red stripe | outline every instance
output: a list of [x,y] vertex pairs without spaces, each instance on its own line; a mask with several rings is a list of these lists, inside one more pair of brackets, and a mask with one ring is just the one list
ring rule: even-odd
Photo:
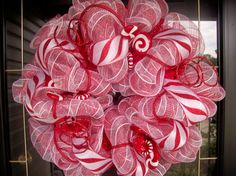
[[35,83],[35,87],[38,85],[39,81],[38,77],[36,75],[35,77],[34,75],[33,80]]
[[105,60],[106,57],[110,49],[110,45],[111,43],[114,39],[114,38],[110,40],[105,44],[105,45],[102,51],[101,56],[97,65],[98,65]]
[[168,137],[167,137],[159,143],[159,147],[164,148],[165,143]]
[[172,92],[176,95],[182,98],[193,100],[198,100],[198,101],[200,100],[196,97],[192,95],[186,94],[178,93],[171,91]]
[[45,43],[43,47],[43,57],[42,55],[43,58],[41,58],[39,54],[39,50],[37,50],[37,54],[39,63],[44,69],[48,69],[45,67],[44,68],[43,62],[44,60],[44,55],[49,44],[51,40],[52,39],[48,39]]
[[93,63],[93,59],[94,47],[96,45],[92,45],[90,52],[90,57],[88,57],[88,60]]
[[183,105],[188,111],[194,114],[207,116],[207,114],[203,111],[201,109],[191,108],[184,105]]
[[111,164],[111,161],[109,161],[109,162],[104,165],[103,165],[100,167],[91,171],[98,173],[100,172],[98,171],[100,171],[104,168]]
[[191,52],[191,46],[190,46],[187,44],[181,41],[175,40],[173,41],[175,41],[181,45],[182,47],[186,49],[190,52]]
[[53,100],[52,109],[52,114],[54,119],[57,119],[57,111],[56,113],[57,109],[56,111],[57,102],[59,101]]
[[163,35],[164,36],[171,36],[169,37],[174,36],[181,36],[189,38],[188,37],[186,34],[175,32],[171,32],[171,33]]
[[125,40],[121,40],[124,38],[122,37],[120,37],[119,42],[119,46],[118,51],[116,55],[113,59],[113,60],[120,56],[122,51],[123,41]]
[[[173,39],[175,41],[179,43],[179,44],[190,52],[191,52],[191,46],[190,46],[187,44],[179,40]],[[163,35],[162,36],[162,37],[165,36],[169,37],[167,36],[172,37],[168,35],[172,35],[181,36],[188,38],[189,40],[189,38],[186,34],[175,32],[171,32],[171,33]],[[168,31],[167,29],[166,31]]]
[[179,147],[180,141],[180,134],[178,126],[176,124],[176,130],[177,128],[176,132],[175,143],[175,147],[173,148],[177,149],[178,145]]
[[60,47],[61,47],[66,45],[70,43],[64,40],[60,43],[58,44],[60,45],[56,45]]
[[183,128],[186,135],[186,141],[188,137],[188,132],[186,128],[183,124],[179,122],[179,123],[182,127]]
[[30,98],[32,96],[29,88],[28,87],[27,85],[27,96],[28,94]]
[[164,87],[175,86],[184,86],[179,82],[169,82],[165,84]]
[[46,41],[43,47],[43,57],[45,53],[48,46],[51,41],[51,39],[50,39]]
[[[45,57],[44,61],[47,68],[48,68],[48,64],[49,56],[45,55],[44,57]],[[56,48],[55,47],[54,45],[53,47],[49,49],[52,51],[52,48]],[[52,41],[51,39],[50,43]]]
[[101,159],[102,158],[93,158],[81,159],[79,158],[80,161],[88,163],[101,162],[99,161],[107,160],[105,158]]
[[[145,173],[145,167],[143,163],[141,162],[139,162],[140,165],[142,169],[143,173],[144,176]],[[137,173],[137,168],[136,171]]]
[[46,68],[45,69],[49,68],[48,67],[48,59],[45,54],[46,53],[46,49],[48,49],[48,47],[49,43],[53,40],[49,39],[45,44],[44,46],[43,53],[43,58],[44,56],[43,60],[45,64]]
[[128,145],[132,145],[129,143],[121,143],[123,144],[118,144],[114,146],[112,146],[112,149],[114,149],[130,146]]
[[146,54],[146,56],[152,59],[152,60],[165,67],[172,67],[167,64],[161,61],[158,57],[148,54]]

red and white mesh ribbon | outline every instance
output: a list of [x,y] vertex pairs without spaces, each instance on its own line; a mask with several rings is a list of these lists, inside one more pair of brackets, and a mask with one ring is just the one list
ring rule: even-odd
[[31,117],[29,123],[31,140],[33,145],[44,160],[52,162],[64,171],[65,176],[97,176],[102,175],[112,167],[116,169],[118,175],[128,175],[145,176],[150,175],[163,176],[168,170],[172,164],[194,161],[202,142],[201,133],[195,125],[215,115],[217,108],[215,101],[221,101],[225,96],[225,92],[219,81],[216,66],[208,59],[203,56],[204,44],[201,34],[197,26],[185,16],[177,13],[169,13],[167,3],[163,0],[130,0],[126,8],[121,0],[73,0],[73,4],[65,15],[56,17],[50,20],[37,32],[30,45],[36,51],[33,62],[24,66],[22,77],[12,84],[12,94],[15,101],[24,105]]

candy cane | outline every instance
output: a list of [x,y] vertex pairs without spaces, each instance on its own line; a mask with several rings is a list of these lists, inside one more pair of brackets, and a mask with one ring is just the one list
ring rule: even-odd
[[159,142],[159,147],[163,149],[164,150],[176,150],[182,147],[186,142],[188,138],[189,134],[189,130],[188,128],[183,126],[184,125],[177,121],[174,121],[173,124],[173,128],[171,132],[166,135],[166,136],[161,139],[157,140],[158,144]]
[[84,151],[86,152],[76,154],[76,156],[79,160],[80,162],[83,166],[91,171],[96,174],[100,174],[102,173],[109,168],[112,164],[112,163],[110,158],[106,158],[93,151],[88,149],[88,150]]
[[207,110],[205,106],[200,100],[198,97],[192,90],[185,87],[178,81],[170,80],[166,79],[164,87],[164,89],[178,101],[183,109],[187,119],[188,119],[189,123],[188,125],[194,124],[195,123],[200,122],[206,119],[208,115],[207,112]]
[[54,40],[52,39],[47,39],[45,40],[40,44],[38,49],[36,50],[35,59],[36,62],[42,69],[46,74],[49,74],[47,67],[46,60],[45,62],[46,56],[49,52],[50,52],[52,48],[56,47],[56,44]]
[[120,60],[126,58],[128,52],[129,46],[129,44],[128,39],[125,38],[120,35],[117,36],[111,39],[104,40],[94,44],[91,49],[91,61],[94,65],[101,66],[108,65]]
[[77,95],[76,94],[75,99],[84,100],[88,99],[90,95],[88,93],[84,93],[84,94]]
[[59,50],[59,47],[57,43],[58,42],[61,47],[66,50],[71,50],[75,49],[75,47],[74,45],[67,42],[68,41],[59,40],[55,41],[55,39],[51,38],[44,40],[39,46],[36,52],[35,56],[35,60],[38,65],[45,73],[49,75],[48,64],[48,55],[53,49],[58,48]]
[[188,58],[192,50],[192,44],[189,36],[185,33],[181,31],[173,29],[168,29],[170,30],[166,30],[162,32],[161,32],[154,37],[154,39],[161,40],[167,40],[172,41],[178,50],[182,59],[184,59]]
[[[37,67],[29,64],[25,66],[22,78],[17,81],[13,83],[13,94],[14,98],[16,101],[20,98],[23,98],[24,100],[25,101],[20,103],[24,103],[26,108],[31,115],[33,113],[33,109],[31,103],[32,98],[34,95],[37,88],[43,85],[44,85],[46,79],[47,79],[45,74],[44,74],[42,70]],[[22,92],[23,90],[23,94]]]
[[148,171],[148,167],[141,162],[137,162],[137,164],[135,172],[133,175],[138,176],[142,176],[146,175]]

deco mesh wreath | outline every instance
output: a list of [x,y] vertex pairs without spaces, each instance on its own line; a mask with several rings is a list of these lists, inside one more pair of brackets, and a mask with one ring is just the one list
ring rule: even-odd
[[119,0],[74,0],[73,5],[67,14],[53,18],[40,29],[31,43],[31,48],[36,50],[33,62],[24,67],[21,78],[13,83],[13,96],[15,101],[24,105],[31,117],[29,121],[31,138],[33,145],[44,160],[54,163],[63,170],[66,176],[84,176],[101,175],[114,165],[119,175],[134,175],[138,176],[149,175],[163,176],[172,164],[194,161],[202,141],[200,132],[195,124],[215,115],[217,107],[214,101],[219,101],[225,97],[224,89],[218,84],[218,77],[216,68],[210,61],[202,56],[204,45],[202,37],[197,27],[186,17],[177,13],[169,13],[167,3],[163,0],[130,0],[127,7]]

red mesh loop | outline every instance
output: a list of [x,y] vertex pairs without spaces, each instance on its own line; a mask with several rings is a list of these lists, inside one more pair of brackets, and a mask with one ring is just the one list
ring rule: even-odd
[[71,155],[75,155],[77,153],[81,153],[85,152],[88,148],[89,130],[90,123],[89,120],[85,120],[91,118],[89,117],[64,117],[56,122],[54,126],[54,139],[57,149],[61,154],[63,157],[72,162],[77,162],[77,160],[76,159],[72,159]]
[[[181,62],[178,66],[176,70],[176,73],[177,79],[181,81],[184,85],[192,87],[197,87],[201,85],[202,84],[204,84],[210,87],[214,87],[217,86],[219,80],[218,73],[216,67],[213,63],[213,62],[203,56],[197,56],[191,59],[187,59]],[[213,76],[213,83],[207,83],[210,81],[210,76]],[[209,71],[211,75],[209,76],[207,74]],[[204,68],[204,63],[208,65],[205,65],[206,68]],[[209,77],[209,79],[208,80],[207,76]]]

